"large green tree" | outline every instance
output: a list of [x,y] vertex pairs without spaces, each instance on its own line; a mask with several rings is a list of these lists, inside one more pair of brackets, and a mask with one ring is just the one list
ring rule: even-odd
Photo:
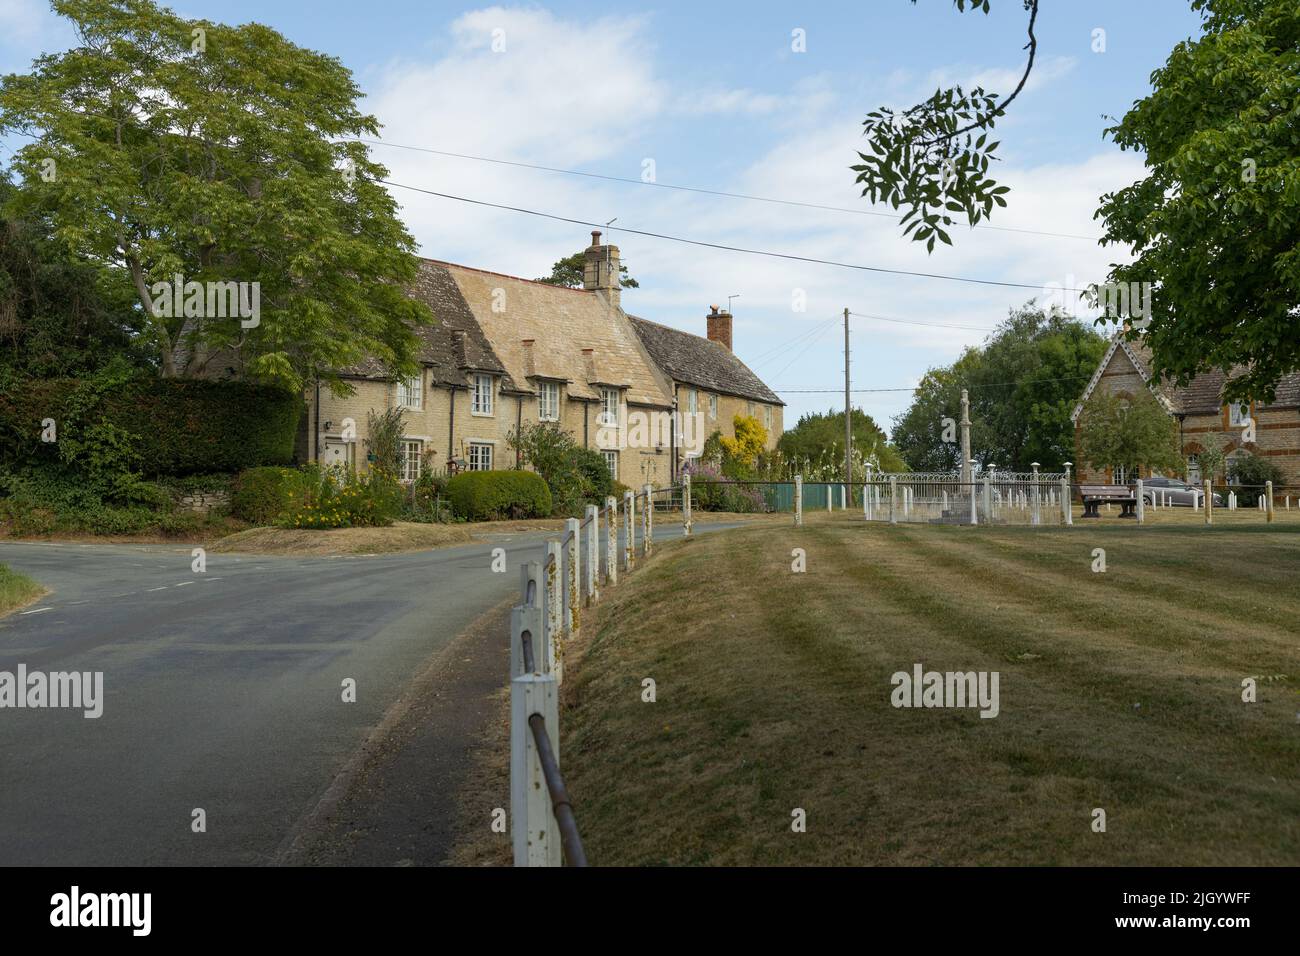
[[1155,375],[1182,385],[1206,369],[1239,370],[1228,386],[1229,397],[1269,400],[1280,376],[1300,367],[1300,5],[1293,0],[1192,0],[1204,18],[1202,36],[1176,45],[1164,66],[1152,73],[1153,90],[1108,131],[1122,148],[1144,152],[1147,177],[1102,198],[1098,214],[1106,223],[1105,242],[1131,244],[1135,258],[1111,270],[1112,283],[1151,283],[1151,312],[1145,335]]
[[1051,471],[1061,470],[1064,461],[1073,459],[1072,410],[1106,348],[1103,336],[1056,311],[1046,311],[1032,303],[1013,311],[981,348],[969,348],[951,367],[932,369],[923,377],[910,407],[895,419],[891,435],[905,460],[914,470],[953,471],[960,465],[960,436],[951,425],[960,422],[960,391],[967,388],[970,402],[972,456],[978,461],[1027,472],[1034,461]]
[[1168,474],[1181,474],[1186,467],[1180,448],[1177,422],[1158,403],[1148,390],[1142,389],[1134,396],[1121,396],[1099,389],[1085,404],[1079,417],[1078,442],[1082,459],[1097,470],[1119,465],[1134,473],[1141,467]]
[[[146,365],[146,357],[137,350],[139,309],[133,309],[129,287],[109,269],[73,257],[63,244],[51,238],[48,222],[10,219],[0,213],[0,389],[21,387],[17,381],[27,378],[83,377],[105,366],[115,356],[125,357],[131,364]],[[0,174],[0,211],[12,196],[15,188]]]
[[[413,240],[397,217],[395,202],[380,183],[387,171],[369,160],[357,137],[378,135],[378,121],[356,109],[359,92],[349,72],[337,59],[296,46],[274,30],[256,23],[238,26],[187,20],[147,0],[54,0],[53,8],[72,23],[79,43],[67,52],[40,56],[29,73],[0,80],[0,129],[34,137],[13,159],[24,184],[13,207],[16,216],[47,215],[57,237],[81,257],[125,271],[139,304],[144,332],[164,376],[197,373],[212,355],[231,356],[244,374],[296,386],[315,374],[337,385],[336,371],[370,356],[400,372],[414,370],[414,325],[429,321],[428,311],[403,293],[417,272]],[[261,292],[259,320],[157,314],[163,287],[179,274],[184,281],[247,283]]]
[[[829,411],[825,413],[812,413],[801,416],[794,428],[784,432],[778,442],[778,450],[787,461],[800,462],[829,462],[842,476],[844,452],[844,412]],[[907,468],[885,434],[872,417],[860,409],[852,409],[851,422],[854,450],[865,461],[875,460],[877,471],[903,471]]]

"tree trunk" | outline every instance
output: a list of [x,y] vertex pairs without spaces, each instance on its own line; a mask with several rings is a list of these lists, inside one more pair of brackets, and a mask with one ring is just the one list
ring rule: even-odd
[[172,343],[166,327],[154,313],[154,307],[145,282],[141,266],[137,258],[129,254],[126,259],[138,297],[154,329],[160,351],[162,378],[177,378],[177,373],[172,352]]

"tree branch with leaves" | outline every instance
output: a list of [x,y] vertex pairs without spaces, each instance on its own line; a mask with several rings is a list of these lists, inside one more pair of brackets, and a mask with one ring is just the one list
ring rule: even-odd
[[[978,86],[966,91],[960,85],[938,90],[925,101],[900,112],[884,107],[869,113],[863,124],[868,150],[858,154],[862,162],[849,168],[858,173],[856,182],[863,184],[862,195],[875,203],[885,203],[904,211],[899,224],[913,241],[925,242],[928,253],[934,251],[936,240],[952,245],[949,229],[960,215],[971,226],[989,217],[995,206],[1005,207],[1008,190],[987,174],[1000,140],[989,140],[996,123],[1024,88],[1031,74],[1037,49],[1035,30],[1039,0],[1022,0],[1028,15],[1027,64],[1015,89],[1005,99]],[[989,12],[991,0],[953,0],[959,12]]]

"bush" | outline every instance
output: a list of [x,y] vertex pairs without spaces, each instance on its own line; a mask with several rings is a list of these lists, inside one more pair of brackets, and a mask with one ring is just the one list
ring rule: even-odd
[[[273,386],[201,380],[143,378],[113,367],[88,378],[29,381],[0,393],[0,465],[63,464],[76,468],[101,484],[115,476],[136,472],[152,477],[235,471],[261,465],[287,464],[292,461],[297,427],[303,404],[300,396]],[[41,442],[41,422],[47,418],[56,421],[58,442]]]
[[1273,481],[1275,494],[1284,481],[1283,471],[1274,463],[1254,453],[1234,459],[1231,464],[1232,480],[1241,485],[1250,485],[1259,487],[1237,489],[1239,504],[1244,507],[1256,507],[1264,492],[1263,486],[1269,481]]
[[765,512],[767,508],[764,498],[756,489],[743,485],[715,483],[725,480],[717,469],[693,461],[685,467],[691,478],[692,508],[702,511],[715,511],[737,513]]
[[289,492],[299,485],[297,474],[292,468],[258,467],[244,470],[232,482],[231,512],[235,517],[256,525],[270,525],[289,508]]
[[525,471],[476,471],[462,473],[451,478],[447,484],[447,492],[456,514],[468,520],[492,520],[543,517],[552,513],[553,503],[550,489],[540,475]]
[[281,527],[306,528],[372,527],[389,525],[401,512],[404,494],[402,487],[393,475],[380,469],[372,468],[363,475],[349,469],[308,464],[295,472],[288,472],[293,476],[287,483],[288,506],[273,522]]
[[511,432],[508,445],[520,452],[523,463],[534,469],[548,485],[555,514],[578,515],[586,502],[603,502],[604,498],[613,493],[614,482],[600,452],[578,445],[572,434],[555,423],[524,424],[519,432]]

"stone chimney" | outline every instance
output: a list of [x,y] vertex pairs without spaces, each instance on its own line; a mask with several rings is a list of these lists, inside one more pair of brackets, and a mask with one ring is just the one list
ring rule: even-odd
[[523,339],[522,341],[525,369],[525,376],[532,376],[537,374],[536,369],[534,353],[535,339]]
[[597,373],[594,350],[593,348],[584,348],[581,350],[583,358],[584,369],[588,382],[592,382],[597,381]]
[[732,321],[732,315],[727,311],[720,311],[716,305],[712,305],[710,313],[706,316],[707,326],[707,338],[724,346],[731,352],[733,346]]
[[585,250],[583,288],[590,291],[597,290],[605,292],[614,306],[620,306],[620,256],[618,246],[601,244],[601,233],[593,230],[591,246]]

